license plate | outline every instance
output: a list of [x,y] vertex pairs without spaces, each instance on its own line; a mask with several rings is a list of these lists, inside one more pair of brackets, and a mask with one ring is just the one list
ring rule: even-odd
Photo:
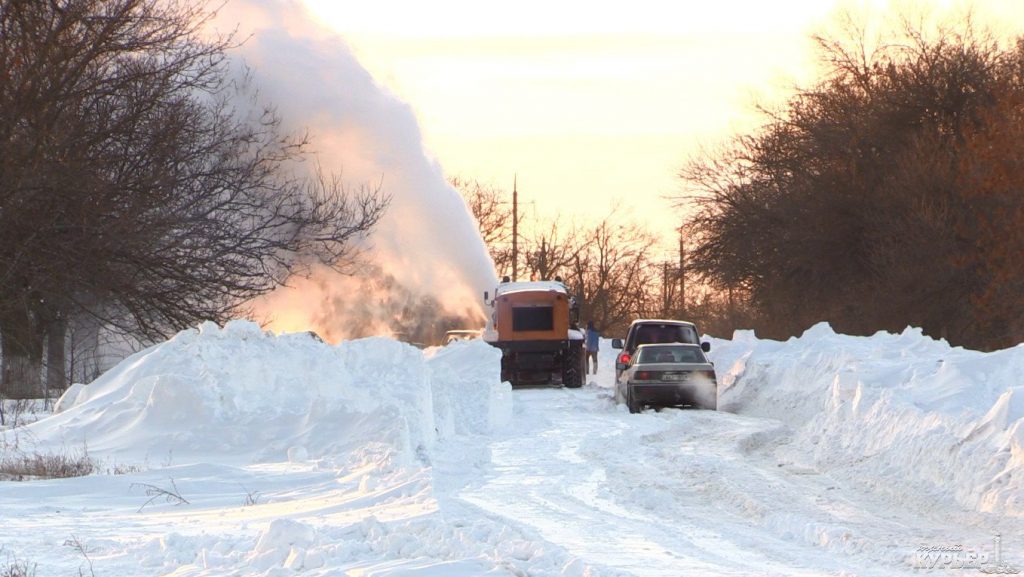
[[662,376],[665,381],[684,381],[688,379],[688,375],[684,373],[667,373]]

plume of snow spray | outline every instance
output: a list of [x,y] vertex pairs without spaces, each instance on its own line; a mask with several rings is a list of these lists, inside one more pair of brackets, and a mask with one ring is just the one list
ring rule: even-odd
[[307,130],[319,164],[327,172],[340,172],[347,183],[379,185],[392,198],[391,205],[371,237],[368,257],[377,267],[370,276],[347,277],[324,269],[308,280],[298,280],[253,304],[258,315],[269,319],[271,328],[282,330],[316,330],[329,339],[410,331],[423,335],[457,323],[483,326],[482,292],[496,285],[495,270],[473,219],[460,195],[448,184],[439,165],[423,149],[421,133],[412,108],[379,85],[358,62],[342,38],[315,22],[300,3],[281,0],[246,0],[228,5],[218,18],[219,25],[240,23],[239,34],[251,36],[240,49],[240,55],[251,68],[262,97],[276,106],[288,128],[298,131]]

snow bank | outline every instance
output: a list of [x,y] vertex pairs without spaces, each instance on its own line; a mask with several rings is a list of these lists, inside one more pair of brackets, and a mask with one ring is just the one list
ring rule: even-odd
[[437,431],[444,437],[463,434],[487,434],[508,424],[512,418],[512,392],[509,383],[501,383],[500,376],[501,351],[478,339],[454,342],[443,348],[427,350],[427,363],[432,375],[432,388]]
[[991,353],[966,350],[923,336],[920,330],[909,328],[900,334],[879,333],[868,338],[837,335],[827,324],[815,325],[800,337],[783,342],[756,339],[752,332],[737,331],[732,341],[715,339],[711,353],[719,372],[721,410],[783,420],[793,431],[792,443],[787,443],[793,461],[812,461],[808,464],[824,472],[839,470],[863,483],[866,488],[900,501],[917,500],[924,507],[935,511],[953,505],[979,511],[1024,516],[1024,382],[1024,346]]
[[87,386],[75,385],[58,401],[59,413],[29,427],[33,438],[42,443],[89,447],[90,452],[115,454],[119,460],[142,459],[224,459],[244,462],[278,462],[288,460],[378,460],[383,456],[399,465],[423,462],[438,439],[461,433],[485,433],[504,424],[511,413],[510,386],[500,382],[499,351],[480,341],[467,341],[454,348],[426,355],[413,346],[384,338],[368,338],[330,346],[306,333],[275,336],[246,321],[234,321],[221,328],[212,322],[181,332],[168,341],[131,356]]

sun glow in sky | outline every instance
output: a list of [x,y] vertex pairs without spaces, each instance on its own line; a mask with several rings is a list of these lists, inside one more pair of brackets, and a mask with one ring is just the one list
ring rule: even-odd
[[[760,122],[753,105],[782,103],[793,85],[808,83],[814,76],[814,52],[810,34],[826,30],[840,9],[879,17],[909,3],[884,0],[841,2],[833,0],[741,0],[693,1],[636,0],[626,3],[537,0],[498,3],[476,0],[341,2],[334,0],[303,0],[313,14],[342,36],[378,82],[409,103],[419,120],[428,153],[437,159],[447,174],[511,189],[514,174],[518,177],[520,199],[541,218],[586,221],[604,217],[614,206],[625,208],[657,234],[673,238],[681,216],[666,197],[682,191],[678,172],[695,152],[724,142],[734,133],[752,130]],[[992,26],[1024,25],[1024,0],[980,0],[973,3],[976,20]],[[908,5],[920,12],[959,13],[969,4],[955,0],[931,0]]]

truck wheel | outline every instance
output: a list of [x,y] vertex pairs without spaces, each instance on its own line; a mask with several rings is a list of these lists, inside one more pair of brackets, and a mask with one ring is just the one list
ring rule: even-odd
[[581,369],[583,359],[581,342],[571,341],[565,356],[563,370],[563,386],[570,388],[580,388],[583,384],[584,375]]

